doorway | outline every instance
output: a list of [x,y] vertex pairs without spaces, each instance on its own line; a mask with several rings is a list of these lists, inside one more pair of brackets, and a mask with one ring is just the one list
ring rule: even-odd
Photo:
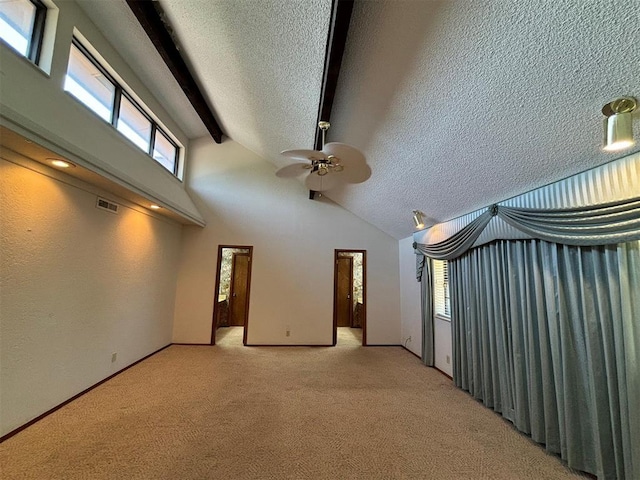
[[336,249],[334,256],[334,278],[333,345],[366,345],[366,250],[346,250]]
[[218,255],[214,301],[211,344],[239,344],[242,337],[242,345],[246,345],[252,257],[252,246],[239,246],[219,245],[218,250]]

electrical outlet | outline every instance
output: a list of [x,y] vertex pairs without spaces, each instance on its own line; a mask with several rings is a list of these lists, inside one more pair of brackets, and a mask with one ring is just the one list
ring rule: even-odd
[[446,357],[446,363],[449,364],[450,364],[450,357],[448,354]]
[[116,362],[117,358],[117,354],[115,351],[113,354],[112,352],[111,361],[112,363]]
[[287,326],[286,329],[286,337],[290,337],[290,326]]

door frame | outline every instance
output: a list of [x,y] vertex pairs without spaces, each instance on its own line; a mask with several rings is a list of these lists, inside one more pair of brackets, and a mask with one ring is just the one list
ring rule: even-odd
[[243,330],[243,345],[247,346],[247,336],[249,312],[249,306],[251,279],[252,262],[253,250],[253,246],[241,245],[218,245],[218,251],[216,269],[216,277],[213,304],[212,327],[211,340],[210,345],[215,345],[216,330],[217,330],[216,322],[218,306],[218,297],[219,291],[222,255],[223,249],[227,248],[236,249],[244,249],[248,250],[249,262],[248,260],[247,279],[247,288],[246,295],[247,299],[246,314]]
[[362,270],[362,295],[363,299],[362,322],[362,345],[367,346],[367,293],[367,270],[366,266],[367,260],[366,250],[356,249],[334,249],[334,283],[333,306],[333,337],[332,346],[336,346],[337,342],[337,304],[338,262],[339,253],[345,252],[360,253],[363,255]]

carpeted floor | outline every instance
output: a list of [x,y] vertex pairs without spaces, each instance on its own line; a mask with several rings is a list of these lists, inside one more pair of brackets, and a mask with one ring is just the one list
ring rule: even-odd
[[456,388],[441,373],[423,366],[418,358],[399,347],[360,347],[357,342],[339,341],[335,348],[289,347],[242,347],[242,329],[227,332],[215,347],[171,346],[100,386],[0,445],[0,478],[9,479],[509,479],[549,479],[582,478],[510,426],[507,422]]

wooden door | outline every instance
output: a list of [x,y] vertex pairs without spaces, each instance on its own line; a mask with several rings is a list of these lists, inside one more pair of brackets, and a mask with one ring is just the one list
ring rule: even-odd
[[338,257],[336,266],[337,270],[336,281],[337,281],[336,290],[336,305],[337,327],[352,327],[353,302],[352,298],[353,278],[353,257]]
[[229,326],[244,326],[248,309],[248,297],[247,293],[248,289],[249,273],[249,262],[250,260],[249,253],[233,253],[232,260],[231,282],[230,289],[229,316]]

